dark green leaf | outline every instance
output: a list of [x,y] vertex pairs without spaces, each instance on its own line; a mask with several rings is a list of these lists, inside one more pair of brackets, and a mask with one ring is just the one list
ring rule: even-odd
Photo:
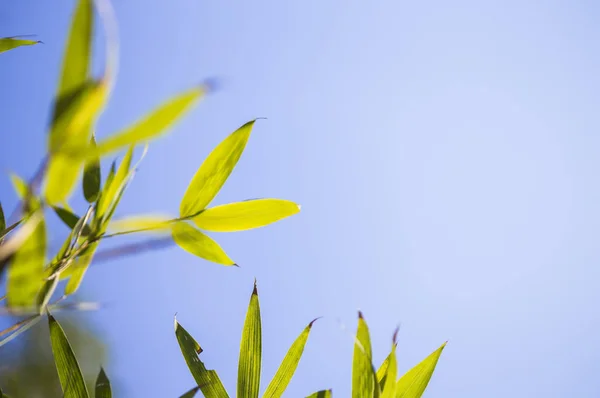
[[206,398],[228,398],[228,395],[224,387],[217,374],[214,370],[207,370],[203,362],[200,360],[199,355],[202,351],[201,347],[194,339],[175,319],[174,324],[176,337],[182,353],[189,369],[199,387]]
[[89,397],[85,381],[78,363],[70,344],[61,326],[52,315],[48,313],[51,345],[60,382],[65,398],[84,398]]
[[[81,218],[69,210],[62,207],[56,206],[51,206],[59,218],[72,230],[75,228]],[[91,232],[90,228],[88,224],[84,224],[82,227],[82,236],[88,236]]]
[[6,230],[6,223],[3,209],[0,201],[0,231],[3,231],[5,228]]
[[105,373],[103,368],[101,368],[96,381],[95,388],[95,398],[111,398],[112,396],[110,381]]
[[262,340],[260,309],[256,284],[255,282],[246,316],[241,338],[238,373],[237,397],[257,398],[259,393],[261,368]]
[[[84,169],[83,180],[83,188],[84,196],[88,203],[92,203],[96,201],[100,192],[101,180],[100,157],[93,157],[87,161]],[[90,146],[92,148],[96,148],[96,143],[93,135],[92,136]]]
[[200,388],[198,387],[194,387],[179,397],[182,398],[191,398],[195,397],[198,391],[200,391]]

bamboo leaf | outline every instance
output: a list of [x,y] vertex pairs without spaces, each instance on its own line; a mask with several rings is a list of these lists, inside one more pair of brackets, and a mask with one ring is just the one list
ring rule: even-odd
[[186,113],[206,92],[206,87],[200,86],[184,92],[172,98],[152,111],[147,115],[132,125],[104,140],[99,142],[95,150],[90,151],[89,156],[102,156],[125,147],[147,142],[155,138],[164,133]]
[[97,218],[101,218],[105,219],[105,217],[116,198],[120,190],[125,183],[130,170],[134,147],[132,145],[126,153],[113,178],[107,181],[104,187],[98,202],[96,213],[97,213]]
[[264,395],[264,398],[278,398],[282,396],[294,374],[301,358],[313,324],[317,320],[313,320],[303,331],[294,342],[288,351],[274,377],[270,383]]
[[85,253],[80,257],[76,259],[71,267],[72,269],[70,278],[65,287],[65,295],[69,295],[73,294],[77,291],[80,286],[84,276],[92,260],[98,245],[98,242],[95,242],[90,245]]
[[41,43],[41,41],[28,40],[11,37],[4,38],[0,38],[0,53],[8,51],[19,47],[36,45]]
[[[97,199],[100,192],[101,180],[100,157],[92,157],[86,164],[84,168],[83,181],[82,181],[84,197],[88,203],[94,203]],[[92,149],[96,148],[96,144],[94,136],[92,135],[90,146]]]
[[[43,221],[43,211],[38,211],[28,217],[19,230],[13,234],[12,234],[10,238],[0,246],[0,262],[2,262],[14,254],[30,237],[36,230],[39,223]],[[9,229],[13,228],[12,225]]]
[[391,354],[386,357],[384,361],[381,365],[376,374],[377,381],[379,385],[380,389],[383,389],[385,382],[386,384],[387,373],[391,358]]
[[4,231],[6,228],[6,223],[3,209],[1,203],[0,204],[0,231]]
[[[63,222],[67,226],[72,230],[76,227],[81,218],[69,210],[65,208],[58,206],[51,206],[57,215]],[[83,224],[81,232],[82,236],[87,236],[92,232],[88,224]]]
[[61,386],[65,398],[81,398],[90,397],[79,365],[67,338],[61,326],[52,315],[48,314],[51,346]]
[[101,368],[96,381],[95,388],[95,398],[111,398],[112,394],[110,382],[103,368]]
[[247,230],[262,227],[280,220],[300,212],[300,206],[293,202],[279,199],[254,199],[240,202],[217,206],[204,210],[197,216],[193,218],[194,223],[200,228],[204,230],[216,232],[230,232]]
[[38,307],[40,315],[43,313],[51,298],[56,288],[59,281],[59,277],[55,276],[45,281],[38,295],[37,301],[38,303]]
[[421,362],[410,370],[398,380],[396,390],[396,398],[420,398],[423,394],[432,376],[440,356],[447,343],[445,343]]
[[46,228],[42,217],[29,236],[16,251],[13,256],[7,272],[7,304],[11,307],[29,307],[37,304],[36,300],[38,293],[43,285],[46,245]]
[[180,205],[180,216],[185,217],[194,215],[205,209],[205,208],[217,194],[235,167],[245,147],[255,121],[252,121],[245,124],[232,133],[224,140],[210,153],[193,177],[185,193]]
[[366,398],[373,397],[375,389],[374,386],[375,377],[373,377],[371,343],[368,328],[363,316],[359,311],[359,316],[354,349],[352,375],[352,398]]
[[157,230],[161,232],[169,231],[172,229],[174,222],[174,217],[165,215],[142,215],[138,216],[132,216],[110,222],[108,229],[113,233],[126,233],[132,231],[138,232],[147,231],[155,231]]
[[[394,340],[391,351],[387,358],[388,364],[386,371],[386,375],[379,385],[381,392],[381,398],[395,398],[396,394],[396,383],[397,371],[396,348],[396,343]],[[377,379],[379,380],[379,376]]]
[[191,398],[195,397],[198,391],[200,391],[200,388],[198,387],[194,387],[179,397],[182,398]]
[[328,390],[322,390],[312,394],[306,397],[307,398],[331,398],[332,396],[332,390],[330,389]]
[[188,367],[198,386],[206,398],[228,398],[228,395],[224,387],[217,374],[214,370],[207,370],[203,362],[200,360],[199,355],[202,351],[201,347],[194,339],[175,319],[174,322],[176,337],[182,353]]
[[257,290],[256,282],[255,282],[246,316],[241,338],[238,372],[237,397],[257,398],[259,394],[261,367],[262,341],[260,309]]
[[13,230],[21,224],[22,220],[20,220],[1,231],[0,232],[0,243],[2,243],[3,239]]
[[186,251],[199,257],[219,264],[231,266],[235,264],[217,243],[205,234],[185,222],[180,222],[173,225],[172,236],[176,244]]

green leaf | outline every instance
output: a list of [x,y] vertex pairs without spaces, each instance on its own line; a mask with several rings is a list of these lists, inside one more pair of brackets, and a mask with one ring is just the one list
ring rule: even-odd
[[366,398],[373,397],[375,389],[374,386],[375,379],[372,368],[372,353],[369,332],[367,325],[363,317],[362,313],[359,312],[359,316],[353,356],[352,381],[352,398]]
[[18,226],[21,224],[22,220],[20,220],[1,231],[0,232],[0,243],[2,243],[3,239],[13,230]]
[[[385,378],[380,381],[379,387],[381,391],[381,398],[395,398],[396,394],[396,383],[397,371],[396,348],[396,343],[394,340],[392,347],[392,349],[386,360],[388,364]],[[377,378],[379,381],[379,376]]]
[[[67,209],[62,207],[56,206],[51,206],[57,215],[65,224],[67,226],[72,230],[76,227],[78,223],[81,218]],[[83,224],[82,229],[82,236],[87,236],[92,232],[88,224]]]
[[188,367],[198,386],[206,398],[228,398],[228,395],[224,387],[217,374],[214,370],[207,370],[203,362],[200,360],[199,355],[202,351],[201,347],[194,339],[175,319],[174,324],[176,337],[182,353]]
[[0,398],[10,398],[10,396],[6,394],[0,389]]
[[332,396],[332,390],[330,389],[328,390],[322,390],[312,394],[306,397],[307,398],[331,398]]
[[255,121],[252,121],[245,124],[231,134],[214,149],[205,160],[192,179],[185,193],[180,205],[180,217],[186,217],[194,215],[205,209],[205,208],[217,194],[235,167],[245,147]]
[[278,398],[282,396],[293,376],[295,372],[303,353],[305,345],[308,339],[309,334],[313,324],[317,320],[313,320],[303,331],[294,342],[288,351],[285,357],[271,382],[270,383],[263,397],[266,398]]
[[416,366],[409,370],[406,374],[401,377],[397,383],[396,394],[396,398],[420,398],[423,394],[431,378],[441,354],[446,344],[445,342],[443,345],[436,350]]
[[383,390],[384,384],[386,383],[387,373],[391,358],[391,354],[386,357],[384,361],[381,365],[376,374],[377,381],[381,390]]
[[[21,248],[23,244],[27,241],[36,230],[37,226],[43,221],[43,212],[39,210],[30,216],[23,222],[21,227],[6,241],[0,246],[0,262],[4,261],[12,256],[15,252]],[[9,229],[14,229],[12,225]],[[21,222],[17,223],[21,225]]]
[[29,236],[15,252],[7,272],[7,304],[11,307],[34,307],[37,303],[37,296],[44,283],[44,271],[46,247],[46,228],[43,218],[36,224],[35,228]]
[[28,194],[29,190],[28,184],[20,177],[18,175],[10,173],[10,178],[14,189],[17,194],[18,198],[22,200],[26,198]]
[[96,213],[97,213],[97,218],[101,218],[105,219],[106,214],[108,213],[119,192],[125,183],[130,170],[134,147],[132,145],[126,153],[113,178],[108,180],[107,181],[104,187],[98,202]]
[[160,232],[169,231],[172,229],[174,222],[174,217],[165,215],[142,215],[138,216],[132,216],[110,222],[108,229],[113,233],[121,233],[149,231],[154,231],[159,230]]
[[[101,180],[100,157],[92,157],[85,165],[82,184],[83,186],[84,197],[88,203],[94,203],[97,199],[100,192]],[[90,148],[96,148],[96,143],[93,135],[90,144]]]
[[111,387],[110,382],[103,368],[101,368],[96,381],[95,388],[95,398],[111,398],[112,396]]
[[28,46],[35,45],[41,43],[40,41],[29,40],[19,39],[12,37],[5,38],[0,38],[0,53],[14,49],[23,46]]
[[121,132],[117,133],[106,139],[99,142],[95,150],[90,151],[89,156],[101,156],[120,149],[124,147],[147,142],[165,132],[193,106],[206,92],[205,87],[201,86],[184,92],[172,98],[152,111],[146,116]]
[[261,366],[262,342],[260,309],[256,283],[255,281],[253,291],[250,300],[242,333],[240,348],[238,371],[237,397],[257,398],[259,394]]
[[6,223],[3,209],[1,203],[0,204],[0,231],[2,231],[6,229]]
[[55,276],[45,281],[38,295],[37,302],[40,314],[42,314],[49,302],[56,288],[59,281],[59,277]]
[[92,260],[98,245],[98,241],[90,244],[89,248],[86,251],[81,257],[77,258],[72,266],[71,274],[70,278],[65,287],[65,295],[69,295],[73,294],[77,291],[80,286],[84,276]]
[[293,202],[279,199],[255,199],[245,201],[217,206],[204,210],[197,216],[193,218],[194,223],[200,228],[208,231],[219,232],[230,232],[247,230],[262,227],[280,220],[300,212],[300,206]]
[[200,389],[199,387],[194,387],[179,397],[182,398],[191,398],[195,397],[197,393]]
[[62,390],[65,398],[81,398],[90,397],[79,365],[67,338],[61,326],[52,315],[48,314],[51,344],[55,362]]
[[200,231],[185,222],[179,222],[173,225],[172,235],[176,244],[186,251],[206,260],[227,266],[236,265],[216,242]]

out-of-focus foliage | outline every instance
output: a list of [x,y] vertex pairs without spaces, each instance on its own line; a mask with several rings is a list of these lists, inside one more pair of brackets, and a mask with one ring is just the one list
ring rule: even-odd
[[0,53],[15,49],[16,48],[24,46],[30,46],[41,43],[40,41],[21,39],[17,37],[7,37],[5,38],[0,38]]

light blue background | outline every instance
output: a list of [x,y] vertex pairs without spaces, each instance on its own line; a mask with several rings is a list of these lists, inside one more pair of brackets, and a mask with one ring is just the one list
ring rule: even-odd
[[[230,132],[253,117],[268,116],[257,124],[245,154],[215,204],[257,197],[282,197],[302,203],[302,214],[261,230],[214,236],[243,268],[226,268],[197,259],[175,247],[93,267],[83,285],[84,296],[106,305],[102,311],[83,315],[98,323],[113,351],[107,372],[119,387],[116,396],[177,396],[194,385],[173,336],[173,313],[204,347],[203,360],[218,371],[228,390],[234,395],[240,335],[254,276],[258,279],[263,320],[264,388],[296,335],[314,317],[324,315],[315,327],[287,396],[302,396],[321,388],[333,387],[336,398],[349,396],[353,332],[358,308],[364,311],[371,330],[377,362],[386,355],[395,325],[401,324],[399,356],[401,370],[407,369],[449,339],[427,397],[600,397],[599,270],[600,191],[598,185],[600,58],[599,4],[594,1],[369,1],[235,2],[115,0],[120,29],[121,63],[115,94],[97,129],[101,138],[127,125],[169,96],[211,75],[222,78],[222,89],[205,101],[168,136],[154,144],[124,199],[119,214],[176,211],[188,182],[209,151]],[[49,107],[56,84],[73,1],[45,2],[26,0],[0,5],[0,36],[34,33],[46,44],[0,55],[1,123],[0,189],[6,208],[15,204],[6,171],[30,175],[43,155]],[[101,50],[95,66],[103,64]]]

